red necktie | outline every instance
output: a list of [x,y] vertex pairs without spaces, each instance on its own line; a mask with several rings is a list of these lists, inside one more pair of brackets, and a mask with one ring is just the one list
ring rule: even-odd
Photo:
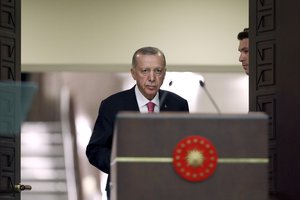
[[155,103],[151,102],[148,102],[147,105],[148,111],[149,113],[153,113],[154,111]]

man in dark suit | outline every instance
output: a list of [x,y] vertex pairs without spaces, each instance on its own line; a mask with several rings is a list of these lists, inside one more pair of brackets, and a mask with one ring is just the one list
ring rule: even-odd
[[[145,47],[137,50],[133,55],[132,62],[131,74],[134,80],[136,80],[136,85],[130,89],[112,95],[102,101],[100,106],[98,115],[93,132],[86,150],[86,154],[90,163],[105,173],[110,174],[110,162],[112,145],[112,141],[114,125],[117,113],[121,111],[138,111],[142,113],[151,112],[157,113],[163,111],[180,111],[187,112],[189,111],[188,102],[181,97],[171,92],[165,91],[160,89],[165,77],[166,71],[166,60],[162,51],[154,47]],[[106,188],[108,199],[110,195],[109,184],[110,179],[108,178]]]

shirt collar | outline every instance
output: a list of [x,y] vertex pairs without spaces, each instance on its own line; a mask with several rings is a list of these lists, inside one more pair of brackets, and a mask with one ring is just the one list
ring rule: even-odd
[[[140,91],[136,85],[135,87],[135,93],[139,108],[141,108],[141,107],[146,105],[149,101],[146,97],[144,97],[142,93]],[[151,102],[155,103],[156,106],[159,106],[159,97],[158,92],[153,99],[152,98]]]

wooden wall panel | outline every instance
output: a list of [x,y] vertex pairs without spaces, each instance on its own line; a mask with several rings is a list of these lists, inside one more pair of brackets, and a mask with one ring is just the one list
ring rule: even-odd
[[297,22],[300,17],[300,1],[294,0],[255,0],[249,1],[250,15],[249,23],[250,33],[250,42],[249,107],[250,111],[261,111],[269,114],[269,189],[270,199],[283,200],[295,200],[300,199],[300,192],[299,188],[300,176],[300,157],[299,151],[300,136],[299,132],[300,128],[300,93],[298,87],[300,84],[300,68],[299,63],[300,47],[300,24]]
[[249,71],[250,75],[249,90],[249,111],[261,111],[267,113],[269,116],[269,160],[270,158],[269,167],[269,188],[271,194],[275,191],[276,180],[275,173],[277,168],[275,159],[277,154],[276,141],[276,108],[277,104],[276,87],[276,64],[275,60],[276,54],[276,41],[275,32],[276,34],[275,0],[257,0],[253,1],[250,1],[250,37],[250,67]]
[[[13,199],[16,200],[20,199],[20,194],[14,191],[14,186],[20,182],[20,130],[17,124],[20,117],[20,90],[13,87],[7,87],[3,85],[0,85],[0,142],[0,199],[7,200]],[[0,0],[0,81],[10,81],[15,82],[20,80],[20,76],[21,68],[20,63],[21,59],[20,52],[21,52],[20,45],[21,36],[20,35],[21,20],[20,16],[21,12],[21,4],[20,0]]]

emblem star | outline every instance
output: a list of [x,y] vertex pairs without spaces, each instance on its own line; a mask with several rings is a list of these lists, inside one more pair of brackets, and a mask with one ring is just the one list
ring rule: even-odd
[[204,157],[202,152],[197,150],[192,150],[188,152],[186,158],[188,165],[189,165],[193,167],[198,167],[202,165],[204,161]]

